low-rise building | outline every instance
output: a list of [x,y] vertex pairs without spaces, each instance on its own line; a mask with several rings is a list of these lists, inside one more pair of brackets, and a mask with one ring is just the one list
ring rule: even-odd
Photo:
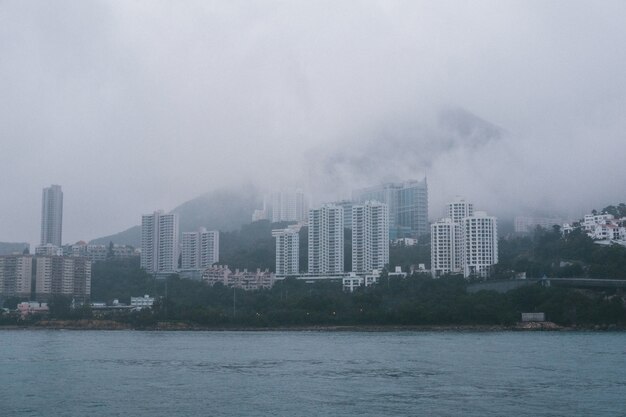
[[35,250],[35,254],[38,256],[63,256],[63,249],[60,247],[49,243],[47,244],[38,246]]
[[348,292],[354,292],[354,290],[363,286],[364,284],[364,277],[358,276],[354,273],[350,273],[349,276],[343,278],[342,283],[343,291]]
[[578,228],[582,229],[590,238],[601,244],[609,244],[613,242],[622,244],[626,244],[626,218],[616,219],[612,214],[586,214],[581,222],[576,226],[566,223],[562,225],[561,230],[564,236]]
[[414,246],[418,244],[418,239],[414,238],[410,238],[404,237],[406,238],[399,238],[392,241],[393,246]]
[[541,312],[534,312],[530,313],[521,313],[521,316],[522,322],[541,322],[545,321],[545,313]]
[[146,294],[142,297],[131,297],[130,299],[130,303],[131,307],[136,308],[152,308],[153,304],[154,304],[155,298],[151,297],[147,294]]
[[394,270],[395,271],[392,271],[388,272],[388,277],[391,278],[405,278],[407,277],[407,273],[402,271],[401,267],[400,266],[396,266]]
[[217,265],[206,269],[203,273],[202,279],[210,286],[220,283],[225,286],[239,288],[246,290],[254,290],[271,288],[276,280],[276,276],[267,269],[263,271],[260,268],[255,271],[249,271],[246,269],[233,271],[227,266]]
[[49,308],[47,303],[43,302],[29,301],[25,301],[27,302],[22,302],[17,305],[17,309],[19,312],[22,318],[24,318],[32,314],[44,314],[49,312]]

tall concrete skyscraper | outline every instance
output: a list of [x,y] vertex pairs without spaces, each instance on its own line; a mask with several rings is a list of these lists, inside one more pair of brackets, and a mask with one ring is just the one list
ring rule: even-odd
[[161,272],[171,272],[177,269],[178,265],[179,229],[179,220],[177,214],[165,214],[161,211],[157,211],[152,214],[142,216],[141,241],[141,267],[150,273]]
[[478,211],[471,216],[463,219],[464,247],[464,277],[472,276],[487,277],[491,272],[492,266],[498,263],[498,250],[497,219],[492,216],[488,216],[486,212]]
[[363,204],[356,204],[352,206],[352,271],[358,273],[369,273],[376,269],[380,271],[389,263],[389,221],[388,208],[386,204],[374,201],[369,201]]
[[393,240],[406,237],[415,238],[429,233],[428,210],[428,191],[426,177],[421,181],[412,180],[399,183],[387,183],[377,186],[353,191],[353,199],[355,202],[378,201],[387,204],[389,211],[389,220],[390,238]]
[[61,247],[62,243],[62,230],[63,208],[63,193],[60,185],[53,185],[43,189],[42,200],[41,238],[40,243],[42,245],[50,244]]
[[299,226],[294,226],[284,229],[272,230],[272,235],[276,240],[276,267],[275,271],[277,276],[284,276],[295,275],[299,273]]
[[201,269],[210,267],[215,263],[219,262],[219,231],[207,231],[206,228],[202,228],[195,232],[187,232],[182,234],[182,244],[181,265],[182,269]]
[[318,208],[309,210],[308,229],[308,271],[312,274],[335,274],[344,272],[344,220],[342,207],[331,204],[327,204]]
[[455,222],[450,218],[444,218],[431,225],[431,271],[434,278],[449,274],[459,274],[462,272],[464,259],[463,255],[464,243],[464,236],[462,232],[460,223]]

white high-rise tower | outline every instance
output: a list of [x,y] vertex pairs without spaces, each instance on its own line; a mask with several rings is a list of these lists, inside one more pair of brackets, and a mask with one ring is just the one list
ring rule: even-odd
[[62,244],[62,229],[63,207],[63,193],[60,185],[53,185],[43,189],[42,200],[41,236],[40,244],[43,245],[49,244],[60,247]]
[[480,211],[474,212],[474,205],[457,196],[455,201],[446,205],[447,217],[431,225],[431,269],[433,277],[437,277],[448,274],[463,274],[466,278],[471,276],[486,277],[490,274],[493,266],[498,263],[497,219]]
[[375,269],[381,271],[389,262],[389,218],[388,207],[386,204],[376,201],[369,201],[364,204],[356,204],[352,206],[352,271],[358,273],[369,273]]
[[462,197],[458,197],[452,202],[447,204],[447,213],[446,217],[451,219],[455,223],[462,225],[462,222],[464,218],[472,216],[474,212],[473,204],[468,202]]
[[219,262],[219,231],[208,231],[204,228],[200,228],[197,232],[187,232],[182,234],[182,238],[181,269],[201,269],[210,267],[215,263]]
[[463,247],[464,238],[460,224],[453,221],[449,218],[445,218],[431,225],[431,271],[434,278],[449,274],[460,274],[463,269]]
[[344,235],[343,212],[343,208],[332,204],[327,204],[318,208],[309,210],[308,231],[308,271],[312,274],[331,274],[342,273],[344,269]]
[[179,222],[177,214],[165,214],[161,211],[157,211],[152,214],[142,216],[141,243],[141,267],[150,273],[161,272],[170,272],[176,270],[178,265],[178,250]]
[[497,219],[492,216],[488,216],[485,212],[477,211],[472,217],[467,217],[463,220],[464,246],[464,276],[468,277],[472,275],[485,277],[490,274],[492,266],[498,263],[498,248],[497,225]]
[[299,273],[299,227],[297,226],[272,231],[272,236],[276,238],[276,267],[275,271],[277,276],[284,276],[295,275]]

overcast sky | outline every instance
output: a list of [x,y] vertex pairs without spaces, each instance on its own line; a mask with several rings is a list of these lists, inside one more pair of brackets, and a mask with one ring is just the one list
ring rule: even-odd
[[[140,222],[140,214],[159,208],[169,210],[191,198],[218,187],[252,183],[263,189],[298,186],[311,191],[317,200],[347,196],[351,187],[389,179],[429,177],[431,219],[440,216],[444,202],[462,193],[480,208],[500,215],[559,211],[576,216],[586,210],[626,200],[626,1],[579,2],[575,1],[314,1],[240,1],[0,1],[0,241],[39,241],[41,189],[53,183],[62,185],[64,193],[64,243],[115,233]],[[453,146],[439,146],[444,137],[436,115],[444,108],[462,108],[505,131],[502,137],[478,144],[453,142]]]

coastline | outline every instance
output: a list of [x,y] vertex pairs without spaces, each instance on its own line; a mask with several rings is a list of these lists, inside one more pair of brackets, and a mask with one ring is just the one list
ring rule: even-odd
[[263,327],[243,326],[204,326],[181,322],[160,322],[152,326],[135,327],[128,323],[122,323],[109,320],[49,320],[26,325],[8,325],[0,326],[0,330],[79,330],[95,331],[99,330],[112,331],[130,330],[139,331],[252,331],[262,332],[281,331],[338,332],[400,332],[404,331],[413,332],[492,332],[525,331],[549,331],[553,332],[572,331],[622,331],[626,329],[612,325],[561,326],[551,322],[537,322],[517,323],[513,325],[336,325],[282,326]]

